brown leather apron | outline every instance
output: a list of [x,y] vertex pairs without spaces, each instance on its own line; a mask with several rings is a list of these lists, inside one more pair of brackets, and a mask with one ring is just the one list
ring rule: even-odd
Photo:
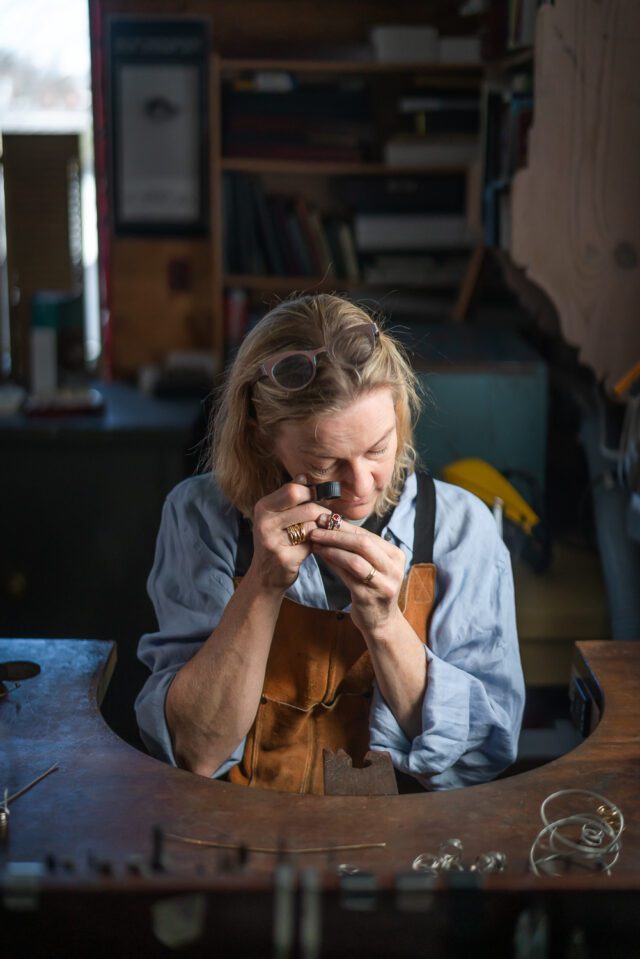
[[[247,737],[242,761],[231,769],[229,778],[232,783],[283,791],[324,794],[322,749],[344,749],[352,758],[354,766],[361,766],[369,745],[369,714],[373,689],[374,671],[364,640],[348,613],[306,607],[285,598],[278,617],[267,665],[263,691],[254,723]],[[435,595],[435,566],[430,562],[417,562],[410,568],[403,584],[399,603],[405,617],[423,643],[427,643],[429,622]],[[419,486],[414,559],[432,558],[435,495],[433,481],[424,474],[418,474]]]

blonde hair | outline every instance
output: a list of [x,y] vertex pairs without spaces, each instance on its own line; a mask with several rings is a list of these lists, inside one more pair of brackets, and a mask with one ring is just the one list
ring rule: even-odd
[[362,395],[376,388],[389,387],[395,404],[398,445],[393,473],[388,487],[378,498],[374,512],[381,516],[398,501],[406,475],[415,468],[416,454],[413,444],[413,428],[420,409],[416,377],[400,344],[381,329],[372,355],[359,368],[328,362],[326,355],[319,355],[315,379],[305,388],[297,392],[287,392],[265,377],[253,382],[262,364],[274,354],[293,349],[312,349],[328,344],[348,328],[371,322],[372,318],[364,309],[341,297],[329,294],[316,294],[282,301],[269,311],[244,339],[228,372],[217,409],[212,415],[208,464],[222,492],[244,515],[250,517],[257,501],[287,482],[289,478],[274,454],[274,441],[280,425],[286,421],[307,419],[342,411]]

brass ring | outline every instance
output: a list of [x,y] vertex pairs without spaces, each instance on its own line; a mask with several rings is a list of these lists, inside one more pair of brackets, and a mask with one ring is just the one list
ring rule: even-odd
[[303,523],[295,523],[285,528],[290,543],[293,547],[299,545],[305,542],[307,534]]
[[364,585],[369,585],[377,571],[373,565],[368,574],[362,581]]

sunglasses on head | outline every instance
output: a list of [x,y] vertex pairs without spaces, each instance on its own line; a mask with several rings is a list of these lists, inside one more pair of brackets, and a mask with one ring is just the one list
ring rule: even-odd
[[269,378],[276,386],[288,391],[297,391],[306,388],[316,376],[318,356],[327,353],[331,360],[343,366],[359,367],[370,358],[376,347],[379,330],[374,322],[352,326],[341,332],[328,344],[312,350],[292,350],[276,353],[264,362],[253,379],[252,384],[265,377]]

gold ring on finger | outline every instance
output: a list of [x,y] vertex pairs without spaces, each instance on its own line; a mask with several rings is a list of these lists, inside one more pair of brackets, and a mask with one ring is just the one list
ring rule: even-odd
[[377,571],[373,565],[371,569],[367,575],[362,581],[364,585],[369,585],[371,582]]
[[295,523],[285,528],[290,543],[293,547],[299,545],[305,542],[307,534],[303,523]]

